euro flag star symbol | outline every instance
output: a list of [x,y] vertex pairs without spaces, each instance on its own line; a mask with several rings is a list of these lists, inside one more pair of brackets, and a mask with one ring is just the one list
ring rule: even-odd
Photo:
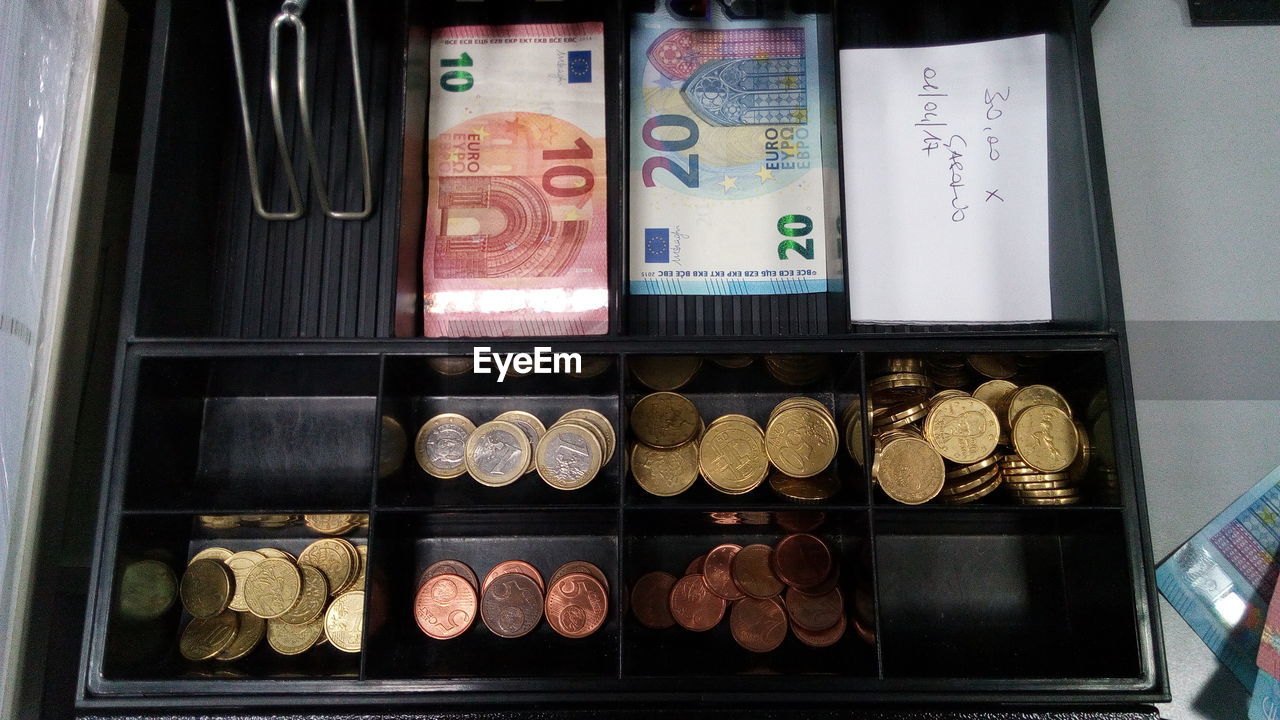
[[571,207],[566,213],[564,217],[564,221],[577,221],[582,219],[582,218],[577,209],[578,208]]
[[756,176],[760,177],[762,185],[767,181],[774,179],[773,171],[762,164],[759,171],[753,174]]
[[792,112],[794,122],[797,124],[807,124],[808,120],[808,114],[807,109],[799,109]]
[[479,135],[482,141],[492,134],[486,129],[488,128],[484,125],[479,125],[475,131],[475,134]]
[[723,187],[726,194],[732,189],[736,189],[737,185],[737,178],[731,177],[726,175],[723,180],[717,183]]
[[789,89],[793,89],[798,87],[799,83],[795,76],[790,75],[783,77],[781,82],[782,86]]
[[1259,515],[1262,522],[1267,525],[1274,525],[1277,519],[1277,514],[1269,509],[1267,509],[1262,511]]
[[461,156],[459,152],[455,149],[449,152],[448,156],[448,160],[453,163],[458,162]]

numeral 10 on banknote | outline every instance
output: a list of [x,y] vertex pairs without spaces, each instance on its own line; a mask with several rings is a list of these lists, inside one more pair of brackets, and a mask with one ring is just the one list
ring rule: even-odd
[[[464,92],[470,90],[474,85],[474,77],[470,72],[463,70],[451,70],[442,74],[440,78],[440,85],[444,90],[452,92]],[[441,59],[440,66],[446,68],[471,67],[473,63],[471,57],[464,51],[458,59]]]

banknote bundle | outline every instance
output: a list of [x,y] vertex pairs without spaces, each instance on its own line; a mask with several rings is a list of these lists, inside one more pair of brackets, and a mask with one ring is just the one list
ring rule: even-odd
[[602,23],[444,27],[433,31],[428,71],[431,75],[427,128],[427,199],[423,261],[424,333],[432,337],[602,334],[607,331],[608,303],[606,233],[606,154]]
[[634,295],[773,295],[824,292],[840,273],[832,271],[838,218],[838,175],[835,148],[835,93],[832,73],[819,71],[820,58],[833,56],[829,15],[793,13],[784,2],[692,3],[666,0],[633,17],[630,45],[630,292]]

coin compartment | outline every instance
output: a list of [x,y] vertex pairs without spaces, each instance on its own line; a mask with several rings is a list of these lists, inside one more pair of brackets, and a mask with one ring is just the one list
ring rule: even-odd
[[[771,545],[792,532],[810,532],[826,541],[837,559],[847,615],[853,617],[855,585],[863,584],[873,593],[870,528],[867,511],[856,510],[840,511],[793,510],[761,511],[644,510],[628,510],[625,520],[626,534],[623,545],[623,565],[628,591],[646,572],[663,571],[680,578],[691,561],[722,543]],[[711,631],[693,632],[677,626],[662,630],[647,629],[628,613],[623,626],[623,676],[630,678],[661,678],[678,690],[705,687],[710,677],[715,684],[740,680],[754,689],[788,687],[813,680],[814,676],[876,678],[878,670],[876,647],[860,640],[850,623],[846,634],[828,649],[804,646],[791,632],[780,647],[768,653],[754,653],[740,647],[731,636],[728,610],[723,618]],[[840,686],[839,679],[832,679],[832,686]]]
[[1134,584],[1124,560],[1125,527],[1118,511],[1068,508],[1037,512],[974,512],[961,508],[937,508],[925,515],[906,509],[874,509],[879,599],[885,677],[890,678],[1025,678],[1058,688],[1068,684],[1068,679],[1096,680],[1137,685],[1144,670],[1142,663],[1143,637],[1138,630]]
[[[327,643],[296,656],[281,656],[268,647],[265,639],[243,659],[229,662],[191,662],[180,655],[177,641],[190,618],[178,598],[165,614],[151,621],[125,619],[115,610],[120,588],[111,588],[112,605],[103,649],[102,677],[114,680],[157,681],[173,678],[226,682],[236,685],[265,680],[302,677],[334,681],[359,679],[362,654],[340,652]],[[217,528],[201,523],[201,517],[213,519],[220,517],[174,514],[129,514],[121,520],[114,579],[128,562],[143,559],[159,560],[170,566],[178,581],[193,555],[209,547],[222,547],[234,552],[273,547],[296,556],[311,543],[325,536],[305,526],[297,514],[273,514],[271,518],[292,517],[287,525],[276,528],[250,522],[237,527]],[[341,537],[358,546],[368,544],[368,528],[358,527]]]
[[[370,679],[421,679],[438,689],[457,679],[541,678],[550,681],[581,682],[593,677],[617,676],[620,615],[618,564],[618,512],[583,509],[554,511],[422,512],[388,511],[379,514],[371,571],[371,604],[383,609],[385,623],[366,637],[367,674]],[[593,634],[581,639],[564,638],[553,630],[544,617],[530,634],[516,638],[503,638],[490,631],[477,614],[471,627],[458,637],[439,641],[424,634],[416,625],[413,602],[421,574],[431,563],[449,559],[465,562],[482,582],[493,567],[508,560],[522,560],[536,567],[546,583],[563,563],[586,560],[600,569],[609,581],[609,613],[603,625]]]
[[375,453],[379,359],[367,356],[308,356],[290,357],[136,357],[130,369],[137,386],[136,396],[124,413],[133,420],[120,431],[131,447],[125,462],[125,507],[140,509],[260,510],[287,507],[318,510],[367,505],[376,463]]
[[[618,364],[614,356],[584,355],[582,368],[592,376],[576,377],[564,374],[530,374],[498,381],[498,374],[480,375],[471,373],[471,358],[453,357],[466,363],[464,374],[446,376],[432,367],[439,366],[439,356],[388,356],[383,377],[382,414],[395,419],[405,431],[408,448],[399,469],[378,481],[379,504],[388,507],[414,507],[427,508],[491,506],[523,507],[557,505],[616,506],[625,446],[618,414]],[[583,408],[597,410],[611,422],[618,442],[613,459],[602,463],[599,474],[584,487],[567,492],[551,487],[533,471],[502,487],[486,487],[465,474],[451,479],[434,478],[421,469],[414,455],[414,439],[421,425],[439,413],[459,413],[478,426],[509,410],[522,410],[536,415],[548,429],[564,412]]]
[[[823,507],[864,506],[867,501],[867,486],[861,469],[847,453],[840,421],[842,411],[851,403],[859,403],[861,357],[854,353],[806,353],[804,357],[826,366],[812,382],[789,384],[772,375],[764,366],[766,356],[753,354],[751,364],[743,368],[727,368],[716,364],[707,353],[694,356],[702,360],[699,369],[685,385],[671,391],[684,396],[694,403],[706,426],[722,414],[740,414],[753,418],[764,431],[770,413],[777,404],[791,397],[809,397],[819,401],[832,412],[839,436],[839,447],[830,469],[841,481],[841,490],[831,499],[814,504]],[[716,508],[730,503],[735,507],[760,507],[809,506],[780,496],[769,488],[767,479],[758,487],[740,496],[729,496],[714,489],[700,477],[688,490],[674,497],[657,497],[645,491],[629,473],[624,482],[625,503],[632,506]],[[629,417],[631,410],[640,399],[655,391],[640,381],[633,367],[625,375],[625,414]],[[640,355],[626,358],[630,364],[677,357]]]
[[[1120,503],[1121,493],[1119,487],[1109,491],[1104,487],[1104,473],[1101,456],[1106,455],[1116,474],[1123,472],[1116,457],[1114,425],[1120,409],[1112,402],[1114,378],[1108,375],[1105,354],[1101,352],[1058,352],[995,353],[1015,358],[1020,365],[1017,374],[1007,379],[1019,387],[1034,384],[1044,384],[1060,392],[1072,407],[1072,418],[1084,423],[1093,447],[1090,464],[1078,485],[1084,489],[1085,501],[1075,507],[1114,507]],[[891,358],[914,357],[925,361],[927,375],[929,362],[939,361],[964,362],[965,353],[871,353],[866,356],[868,385],[878,376],[887,374],[884,363]],[[968,507],[1017,506],[1003,489],[997,488],[994,492],[969,504]],[[962,388],[967,392],[988,379],[966,364],[963,371],[967,378]],[[892,507],[909,508],[889,498],[874,482],[873,504]],[[931,395],[946,388],[938,386],[931,389]],[[947,470],[953,469],[956,465],[947,460]]]

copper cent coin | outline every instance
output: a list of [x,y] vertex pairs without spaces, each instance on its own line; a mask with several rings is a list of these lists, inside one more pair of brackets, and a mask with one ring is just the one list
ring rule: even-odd
[[771,567],[771,558],[773,550],[770,546],[762,544],[753,544],[745,547],[734,555],[731,564],[732,580],[741,592],[753,598],[764,599],[771,598],[780,594],[786,586],[775,574]]
[[531,579],[535,584],[540,594],[545,593],[545,587],[543,579],[537,569],[527,562],[515,560],[500,563],[488,573],[481,587],[481,595],[485,593],[496,578],[509,573],[518,573]]
[[591,563],[583,561],[571,561],[563,565],[555,571],[551,577],[549,584],[554,585],[557,580],[571,573],[584,573],[589,575],[597,581],[598,581],[607,593],[609,588],[608,579],[598,567]]
[[836,588],[823,595],[807,595],[799,592],[792,588],[787,591],[785,598],[785,605],[793,625],[812,632],[821,632],[834,626],[844,614],[844,601],[842,593]]
[[608,614],[607,590],[591,574],[572,572],[552,581],[545,600],[544,613],[552,629],[563,636],[574,639],[589,636],[602,626]]
[[669,604],[670,612],[677,624],[688,630],[699,632],[708,630],[716,626],[723,617],[727,604],[725,599],[711,591],[702,574],[692,574],[679,579],[672,588]]
[[[847,617],[842,614],[835,625],[828,629],[817,632],[808,631],[797,625],[793,625],[792,629],[797,639],[806,645],[817,648],[829,647],[835,644],[842,638],[846,631],[848,623]],[[874,637],[870,642],[874,645]]]
[[763,599],[747,597],[734,602],[730,617],[731,632],[737,644],[750,651],[760,653],[772,651],[781,645],[787,634],[788,624],[786,614],[780,603],[773,599]]
[[704,554],[699,556],[689,563],[683,575],[698,574],[703,574],[706,555]]
[[745,594],[733,583],[732,572],[732,562],[734,557],[741,550],[741,546],[734,544],[723,544],[714,548],[708,553],[704,562],[703,574],[707,586],[717,595],[726,600],[734,600],[742,598]]
[[440,575],[449,574],[459,576],[468,582],[477,594],[479,590],[479,581],[473,570],[463,562],[456,560],[442,560],[433,563],[424,570],[419,579],[419,587],[430,578]]
[[671,613],[670,600],[672,590],[678,579],[667,572],[655,571],[642,576],[632,588],[631,599],[631,609],[639,623],[647,628],[659,630],[672,627],[677,622]]
[[483,592],[480,605],[482,622],[494,633],[505,638],[516,638],[528,634],[537,626],[543,615],[544,604],[542,590],[529,576],[519,572],[508,572],[493,579]]
[[816,586],[828,578],[832,568],[832,556],[829,548],[821,539],[809,534],[794,534],[784,538],[777,543],[773,555],[774,569],[779,578],[788,585],[802,588]]
[[414,614],[419,628],[430,637],[441,640],[451,639],[460,635],[470,627],[475,619],[477,608],[476,591],[467,579],[458,575],[445,573],[430,577],[421,585],[415,597]]
[[855,632],[867,645],[874,645],[876,641],[876,635],[870,628],[857,618],[852,619]]

